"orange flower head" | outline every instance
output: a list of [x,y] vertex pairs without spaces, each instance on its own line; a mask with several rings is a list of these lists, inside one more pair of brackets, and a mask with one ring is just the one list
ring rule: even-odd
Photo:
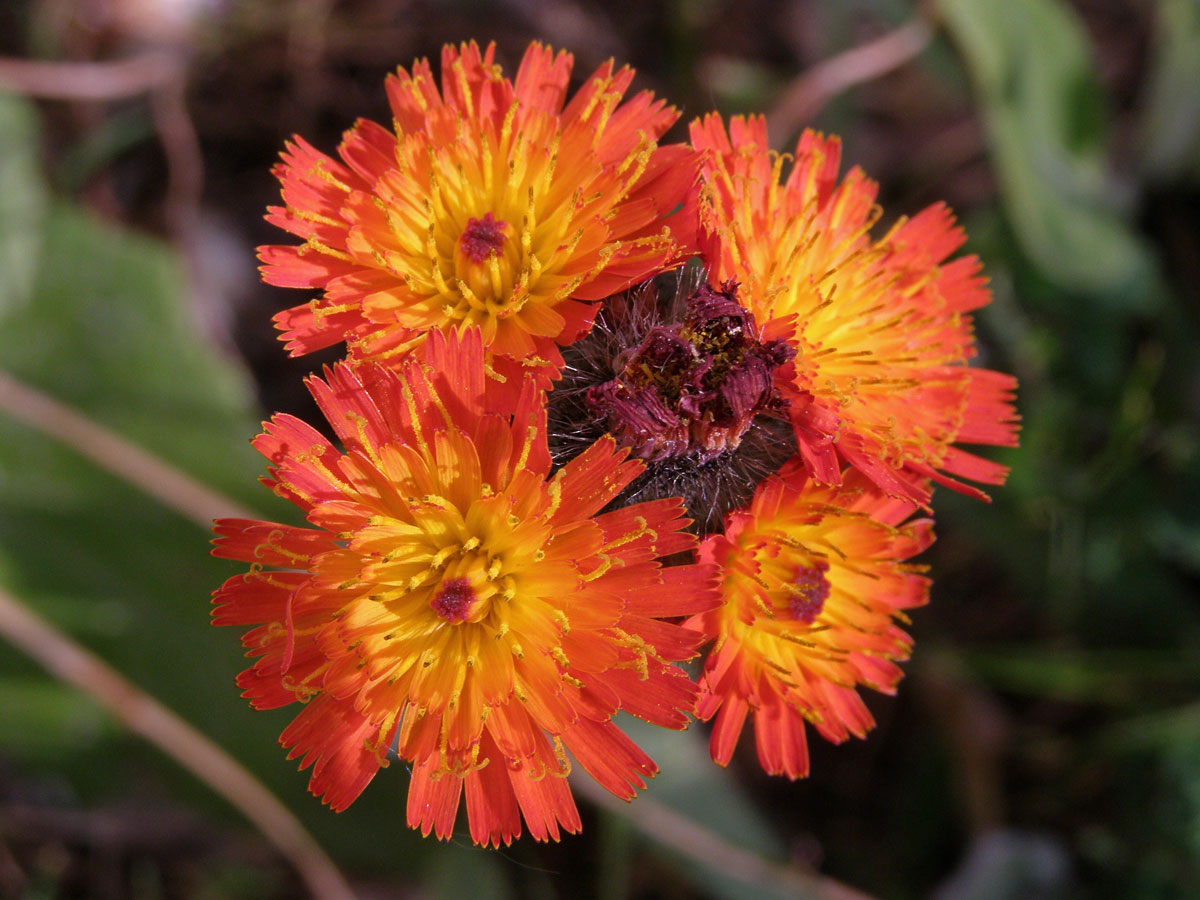
[[886,496],[860,473],[849,471],[841,488],[815,483],[795,464],[761,483],[749,507],[730,514],[725,534],[710,535],[700,546],[698,557],[723,569],[723,606],[688,619],[687,626],[716,641],[705,664],[696,716],[706,720],[716,716],[709,749],[715,762],[728,765],[748,715],[752,713],[758,756],[764,771],[797,779],[810,770],[804,723],[809,721],[823,737],[838,744],[852,734],[863,738],[875,722],[856,690],[860,684],[891,694],[902,674],[896,663],[908,658],[912,642],[893,620],[905,621],[903,610],[926,604],[929,584],[920,567],[904,562],[932,543],[932,521],[925,519],[903,522],[915,508],[911,502]]
[[928,506],[931,480],[979,497],[986,496],[955,478],[1002,484],[1008,469],[958,448],[957,443],[1015,446],[1017,435],[1013,377],[966,365],[976,350],[969,313],[991,301],[976,256],[947,259],[966,239],[944,205],[933,205],[911,219],[901,219],[878,240],[870,235],[881,214],[875,203],[877,186],[855,167],[839,184],[840,141],[807,131],[799,141],[790,173],[784,176],[785,157],[769,150],[764,119],[733,117],[728,134],[719,115],[712,114],[691,124],[693,146],[707,154],[703,169],[701,242],[713,284],[738,281],[742,300],[763,325],[765,336],[788,339],[798,351],[791,372],[781,371],[781,391],[787,397],[801,455],[810,474],[822,483],[839,484],[846,464],[860,470],[886,492]]
[[491,45],[483,53],[475,43],[443,48],[441,91],[426,60],[387,78],[386,89],[394,119],[394,132],[362,120],[347,132],[335,161],[297,137],[287,146],[277,170],[285,206],[270,208],[267,219],[305,242],[260,247],[263,277],[270,284],[323,291],[316,300],[281,312],[275,319],[293,356],[346,340],[351,357],[397,360],[422,344],[430,332],[477,326],[498,370],[519,373],[522,366],[552,372],[562,361],[557,347],[575,340],[591,326],[593,302],[677,265],[694,252],[695,206],[682,207],[697,178],[698,157],[685,145],[656,145],[679,113],[645,91],[621,103],[635,73],[606,62],[567,103],[573,56],[535,43],[528,48],[513,81],[502,75]]
[[218,521],[215,555],[252,563],[249,573],[231,578],[215,593],[215,624],[253,626],[243,641],[255,663],[237,679],[255,708],[306,704],[280,738],[303,767],[312,766],[309,789],[338,811],[350,805],[384,763],[390,747],[413,767],[407,808],[409,826],[449,838],[464,793],[472,839],[481,844],[508,843],[526,827],[538,839],[555,839],[581,824],[567,783],[568,753],[605,788],[628,800],[656,765],[610,721],[618,708],[666,727],[683,728],[697,689],[672,662],[693,657],[699,636],[662,618],[694,614],[717,603],[709,567],[695,564],[662,568],[657,558],[693,547],[677,500],[661,500],[598,513],[642,468],[606,438],[550,475],[543,395],[528,378],[514,410],[497,413],[478,329],[458,337],[431,332],[424,361],[411,357],[396,367],[341,363],[308,384],[344,449],[292,416],[275,415],[254,444],[271,462],[269,486],[305,511],[311,529],[234,518]]

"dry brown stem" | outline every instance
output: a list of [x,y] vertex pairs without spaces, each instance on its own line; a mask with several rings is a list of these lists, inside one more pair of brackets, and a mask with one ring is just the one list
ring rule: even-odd
[[874,900],[869,896],[835,880],[801,870],[793,866],[772,861],[734,844],[676,811],[648,797],[638,797],[631,804],[620,800],[588,777],[572,778],[572,788],[597,806],[626,819],[645,835],[694,861],[766,892],[799,900]]
[[0,371],[0,410],[31,427],[66,444],[96,464],[130,483],[207,530],[215,517],[259,518],[253,512],[215,491],[173,466],[70,407]]
[[0,632],[8,641],[36,660],[53,675],[95,699],[134,733],[148,740],[226,799],[262,832],[296,868],[317,900],[354,900],[354,894],[338,869],[290,811],[246,769],[202,733],[34,613],[9,594],[0,589]]
[[917,18],[903,26],[870,42],[844,51],[814,66],[796,78],[767,116],[768,130],[774,141],[793,135],[803,125],[807,123],[834,97],[853,86],[867,82],[895,69],[919,55],[928,44],[932,36],[931,27],[921,18]]
[[150,92],[181,78],[185,67],[180,55],[164,51],[152,51],[125,59],[102,62],[65,62],[11,58],[0,58],[0,87],[34,98],[70,101],[111,101]]
[[166,219],[171,230],[190,252],[198,214],[204,171],[201,147],[186,105],[187,57],[181,52],[154,50],[124,59],[92,62],[68,62],[11,58],[0,58],[0,87],[32,98],[79,102],[105,102],[146,94],[149,98],[157,135],[167,162],[168,179],[164,204]]

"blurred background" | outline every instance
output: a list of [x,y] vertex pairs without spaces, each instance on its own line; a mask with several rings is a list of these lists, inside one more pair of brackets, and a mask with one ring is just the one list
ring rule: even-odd
[[[0,586],[231,752],[309,827],[361,898],[720,899],[793,896],[966,900],[1200,897],[1200,27],[1200,0],[780,0],[502,0],[4,0],[0,5],[0,405]],[[805,125],[842,135],[846,158],[881,181],[885,224],[941,199],[954,206],[990,276],[996,301],[977,317],[983,362],[1021,378],[1022,449],[987,454],[1014,467],[990,506],[939,492],[932,605],[914,614],[915,654],[897,697],[867,697],[880,725],[868,739],[833,748],[812,736],[813,776],[796,784],[762,775],[748,739],[727,771],[707,762],[704,725],[682,735],[634,732],[664,769],[643,799],[614,813],[580,799],[586,830],[553,846],[523,840],[500,853],[472,848],[466,835],[447,844],[421,839],[404,826],[405,769],[393,764],[345,814],[323,809],[275,742],[292,712],[251,713],[231,681],[243,665],[236,632],[207,626],[208,593],[238,567],[208,557],[204,530],[87,458],[103,440],[85,428],[67,442],[48,436],[56,419],[22,390],[32,386],[266,517],[293,521],[293,511],[255,483],[262,465],[247,443],[271,409],[312,416],[299,380],[323,359],[285,360],[268,318],[304,296],[257,282],[253,247],[285,238],[261,220],[279,189],[269,169],[292,132],[330,153],[357,116],[388,123],[384,74],[469,38],[494,42],[509,74],[533,38],[576,53],[576,82],[610,56],[637,67],[635,87],[651,89],[683,110],[681,125],[709,110],[766,112],[776,148],[789,150]],[[0,898],[290,898],[310,895],[288,860],[211,789],[0,636]]]

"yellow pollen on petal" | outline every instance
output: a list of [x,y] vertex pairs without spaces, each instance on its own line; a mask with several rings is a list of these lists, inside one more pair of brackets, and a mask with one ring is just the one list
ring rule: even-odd
[[555,608],[552,613],[553,617],[558,624],[564,637],[570,633],[570,622],[565,612],[561,609]]
[[590,571],[581,574],[585,581],[593,581],[608,573],[612,568],[614,564],[613,559],[605,554],[601,553],[597,555],[598,561],[598,565]]
[[351,189],[348,185],[336,178],[333,174],[329,172],[323,159],[317,161],[314,166],[310,169],[310,174],[314,174],[322,180],[344,192],[349,193]]
[[314,251],[339,259],[346,261],[353,261],[353,257],[348,253],[331,247],[321,242],[314,238],[310,237],[299,247],[297,252],[303,255],[309,251]]
[[310,210],[288,206],[288,213],[302,220],[313,222],[339,228],[344,228],[345,224],[329,217]]

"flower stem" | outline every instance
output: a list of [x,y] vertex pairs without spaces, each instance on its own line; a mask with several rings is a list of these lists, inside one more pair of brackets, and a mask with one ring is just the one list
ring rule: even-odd
[[47,669],[51,674],[94,698],[134,733],[154,744],[238,809],[293,865],[317,900],[354,900],[355,895],[338,869],[294,815],[251,773],[197,729],[119,674],[103,661],[43,620],[10,594],[0,589],[0,634]]
[[626,820],[650,838],[698,863],[759,889],[764,895],[801,898],[805,900],[874,900],[870,896],[833,879],[800,870],[794,866],[773,861],[734,844],[682,814],[649,797],[640,796],[631,804],[621,800],[590,779],[572,778],[572,788],[595,805]]
[[215,518],[232,517],[256,519],[260,516],[198,481],[174,466],[72,408],[0,371],[0,410],[32,428],[69,446],[102,468],[130,483],[207,531]]

